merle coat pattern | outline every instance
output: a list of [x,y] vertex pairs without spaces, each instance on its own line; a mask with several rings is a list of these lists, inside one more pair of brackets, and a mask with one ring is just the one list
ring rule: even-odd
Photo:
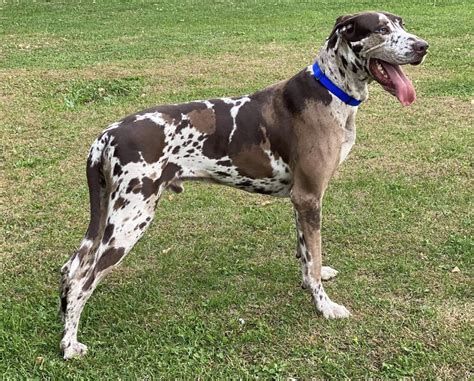
[[[86,354],[87,347],[77,341],[77,332],[82,309],[100,280],[123,260],[151,223],[158,200],[166,188],[178,193],[183,191],[182,182],[189,179],[203,180],[235,187],[247,191],[291,198],[294,206],[297,232],[297,256],[301,261],[304,287],[311,291],[317,310],[327,318],[342,318],[351,315],[346,308],[330,300],[325,292],[321,281],[334,277],[338,271],[321,264],[321,210],[323,196],[329,181],[338,166],[347,156],[355,140],[355,116],[358,108],[347,105],[321,85],[313,76],[312,67],[309,66],[291,78],[246,96],[198,101],[183,104],[159,106],[131,115],[109,126],[92,144],[87,164],[87,177],[90,194],[91,219],[87,232],[79,248],[62,268],[61,309],[65,324],[61,347],[65,359]],[[406,32],[399,17],[386,13],[370,12],[340,17],[317,58],[321,68],[336,85],[354,97],[364,101],[368,97],[367,84],[374,79],[396,96],[403,104],[411,103],[414,92],[396,65],[421,62],[427,48],[425,41]]]

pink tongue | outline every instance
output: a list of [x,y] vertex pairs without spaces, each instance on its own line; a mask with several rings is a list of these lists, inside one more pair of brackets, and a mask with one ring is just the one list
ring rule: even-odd
[[390,77],[391,80],[395,87],[396,92],[396,96],[400,102],[403,106],[407,106],[411,104],[415,101],[416,97],[416,93],[412,83],[405,75],[401,69],[399,65],[393,65],[383,61],[380,62]]

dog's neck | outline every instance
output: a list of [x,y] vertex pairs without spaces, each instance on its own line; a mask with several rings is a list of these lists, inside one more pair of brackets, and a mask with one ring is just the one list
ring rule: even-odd
[[368,98],[368,84],[370,80],[369,76],[364,67],[364,63],[349,46],[343,38],[339,37],[334,45],[329,39],[320,50],[316,59],[323,73],[337,86],[342,90],[351,96],[359,100],[364,101]]

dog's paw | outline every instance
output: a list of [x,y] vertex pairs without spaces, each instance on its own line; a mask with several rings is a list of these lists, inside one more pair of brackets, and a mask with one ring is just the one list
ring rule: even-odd
[[88,349],[87,346],[81,343],[77,342],[72,342],[67,344],[65,343],[61,343],[61,349],[63,354],[63,358],[66,360],[82,357],[86,355]]
[[329,280],[335,277],[338,273],[338,271],[328,266],[322,266],[321,271],[321,279],[327,281],[325,280]]
[[321,304],[319,311],[321,312],[326,319],[332,319],[347,318],[351,316],[351,313],[342,305],[335,303],[328,299],[328,300]]

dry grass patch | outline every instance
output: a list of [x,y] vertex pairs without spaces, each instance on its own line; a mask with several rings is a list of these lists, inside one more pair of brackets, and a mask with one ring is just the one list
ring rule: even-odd
[[445,326],[447,330],[458,329],[464,325],[474,328],[474,303],[472,302],[460,303],[455,300],[450,300],[440,305],[436,306],[438,320],[441,325]]

